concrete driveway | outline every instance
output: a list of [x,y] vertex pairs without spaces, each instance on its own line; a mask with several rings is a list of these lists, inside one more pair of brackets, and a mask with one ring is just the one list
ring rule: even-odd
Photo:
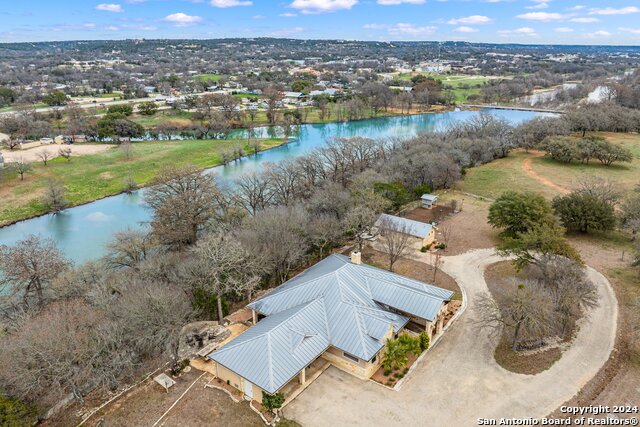
[[496,342],[486,330],[478,329],[473,322],[477,315],[473,304],[483,292],[488,292],[483,274],[487,266],[500,260],[491,249],[482,249],[444,259],[443,270],[456,279],[467,295],[468,308],[406,380],[400,391],[389,390],[370,381],[362,381],[333,367],[329,369],[293,402],[284,409],[284,414],[305,426],[478,426],[477,418],[526,417],[544,417],[573,396],[595,375],[608,358],[613,348],[617,324],[617,303],[614,292],[607,280],[595,270],[589,269],[588,274],[598,287],[601,305],[594,309],[581,321],[579,333],[571,346],[549,370],[534,376],[511,373],[500,367],[492,357]]

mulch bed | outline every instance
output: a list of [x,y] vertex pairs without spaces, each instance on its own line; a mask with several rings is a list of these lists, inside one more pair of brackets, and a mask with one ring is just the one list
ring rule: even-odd
[[394,387],[397,382],[406,375],[412,365],[414,364],[418,357],[417,357],[410,353],[405,369],[398,371],[393,371],[388,375],[384,375],[384,368],[380,367],[374,374],[371,379],[379,383],[389,387]]

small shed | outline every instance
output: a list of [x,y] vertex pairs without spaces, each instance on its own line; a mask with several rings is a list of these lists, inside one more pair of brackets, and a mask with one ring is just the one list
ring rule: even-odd
[[421,197],[422,203],[422,207],[430,209],[433,206],[437,203],[438,197],[437,195],[427,194],[423,194]]
[[164,373],[162,373],[155,377],[154,376],[154,381],[164,387],[167,392],[169,388],[176,384],[176,382],[170,377]]

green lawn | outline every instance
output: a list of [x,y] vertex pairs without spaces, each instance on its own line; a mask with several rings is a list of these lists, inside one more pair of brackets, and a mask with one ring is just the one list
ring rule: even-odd
[[537,192],[549,198],[556,196],[561,193],[556,189],[546,185],[525,172],[525,160],[530,159],[532,169],[539,177],[553,182],[568,190],[576,187],[581,179],[595,176],[607,179],[617,183],[621,189],[628,191],[640,182],[640,135],[630,134],[599,133],[611,141],[627,148],[633,152],[635,158],[632,163],[623,163],[605,166],[596,161],[586,164],[579,162],[568,164],[562,163],[536,153],[527,153],[520,150],[513,152],[506,158],[497,160],[485,165],[469,169],[465,177],[459,184],[461,190],[467,192],[490,198],[496,198],[505,191],[512,189]]
[[466,102],[470,96],[480,94],[482,86],[487,82],[495,78],[490,76],[460,75],[448,75],[428,73],[420,73],[414,72],[412,73],[401,73],[396,76],[398,79],[410,81],[412,77],[421,74],[442,82],[443,88],[451,90],[453,96],[453,100],[457,103],[462,103]]
[[180,110],[177,111],[173,110],[160,110],[154,116],[135,115],[130,118],[148,129],[156,126],[161,123],[168,121],[183,122],[181,123],[187,124],[191,123],[192,112]]
[[220,79],[225,76],[218,74],[198,74],[200,75],[196,75],[193,77],[195,80],[204,81],[211,81],[216,82],[220,80]]
[[[0,198],[3,202],[0,206],[0,224],[44,213],[46,209],[39,200],[50,179],[55,179],[63,182],[67,191],[66,196],[73,206],[121,192],[123,188],[123,179],[130,175],[140,185],[145,185],[153,179],[161,167],[168,165],[183,165],[192,164],[202,168],[212,167],[221,163],[220,153],[225,149],[241,144],[248,153],[247,140],[167,141],[134,143],[132,160],[126,160],[121,150],[115,148],[99,154],[75,157],[69,162],[61,158],[53,159],[46,168],[40,163],[33,165],[33,169],[22,182],[16,175],[7,174],[0,188]],[[262,141],[263,149],[271,148],[282,143],[281,139],[267,139]]]

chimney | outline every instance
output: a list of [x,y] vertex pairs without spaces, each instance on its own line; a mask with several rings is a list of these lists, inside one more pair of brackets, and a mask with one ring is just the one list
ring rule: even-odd
[[362,263],[361,256],[361,252],[357,251],[354,251],[350,253],[351,263],[359,265],[363,264]]

